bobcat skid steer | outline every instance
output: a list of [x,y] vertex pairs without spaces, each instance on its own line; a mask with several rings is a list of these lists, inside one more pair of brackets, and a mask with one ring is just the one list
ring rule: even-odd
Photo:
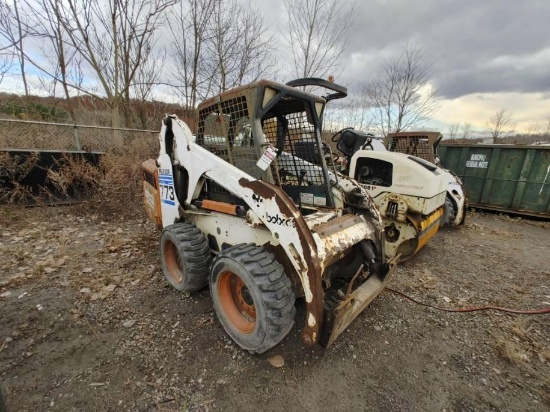
[[[303,297],[307,306],[303,336],[304,342],[330,345],[372,300],[381,293],[393,272],[397,259],[387,260],[384,250],[384,230],[378,209],[365,189],[352,179],[329,171],[319,149],[321,142],[321,120],[326,101],[346,93],[346,89],[327,83],[327,87],[335,92],[323,98],[285,85],[267,81],[260,81],[227,91],[202,103],[198,108],[198,130],[195,136],[184,122],[173,116],[164,118],[160,134],[160,152],[157,159],[144,161],[144,204],[150,217],[162,231],[160,242],[162,271],[169,283],[179,291],[195,292],[209,284],[214,308],[221,324],[230,337],[242,348],[252,353],[262,353],[282,340],[294,325],[296,298]],[[315,150],[309,155],[319,160],[316,165],[297,156],[297,143],[301,138],[316,141]]]
[[464,224],[466,214],[467,204],[464,190],[460,178],[450,170],[443,169],[441,164],[437,155],[437,148],[443,137],[441,133],[437,132],[413,131],[390,133],[385,137],[385,145],[389,151],[409,154],[423,159],[435,164],[448,174],[449,186],[447,193],[445,207],[445,213],[441,224],[448,224],[455,226]]

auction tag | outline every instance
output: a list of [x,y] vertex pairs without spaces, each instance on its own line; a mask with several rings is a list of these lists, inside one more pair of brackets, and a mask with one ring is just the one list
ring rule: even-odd
[[300,200],[301,202],[309,205],[313,205],[314,203],[314,195],[311,193],[306,193],[302,192],[301,194],[300,192]]
[[257,166],[261,169],[265,171],[270,165],[272,163],[276,156],[276,152],[274,148],[270,146],[267,149],[257,163]]

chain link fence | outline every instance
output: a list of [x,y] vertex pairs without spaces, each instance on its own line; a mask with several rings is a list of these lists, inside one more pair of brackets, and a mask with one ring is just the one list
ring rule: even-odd
[[126,204],[125,199],[137,199],[141,198],[141,164],[144,160],[157,157],[159,148],[158,131],[130,129],[116,129],[107,127],[6,119],[0,119],[0,204],[17,203],[39,203],[43,201],[50,203],[64,202],[68,199],[83,199],[93,195],[117,206],[112,209],[119,211],[120,204]]
[[130,129],[118,129],[103,127],[73,124],[49,123],[44,122],[0,119],[0,149],[30,149],[53,150],[77,150],[106,152],[111,151],[124,152],[127,147],[138,144],[158,150],[158,131]]

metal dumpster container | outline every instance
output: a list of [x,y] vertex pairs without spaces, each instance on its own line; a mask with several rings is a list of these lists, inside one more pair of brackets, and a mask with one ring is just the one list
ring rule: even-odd
[[469,205],[483,208],[506,211],[535,216],[550,217],[550,146],[500,145],[454,145],[443,142],[437,150],[444,167],[453,171],[460,177],[465,187]]

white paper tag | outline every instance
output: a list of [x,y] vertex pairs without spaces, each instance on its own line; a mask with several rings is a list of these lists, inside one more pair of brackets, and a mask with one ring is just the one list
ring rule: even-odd
[[306,204],[313,205],[314,203],[314,195],[311,193],[300,193],[300,198],[301,202]]
[[272,147],[268,147],[264,154],[262,156],[257,163],[257,166],[261,169],[265,171],[270,165],[272,163],[276,156],[276,152],[274,148]]
[[320,197],[319,196],[315,196],[314,199],[314,205],[321,206],[326,206],[326,198],[324,196]]

